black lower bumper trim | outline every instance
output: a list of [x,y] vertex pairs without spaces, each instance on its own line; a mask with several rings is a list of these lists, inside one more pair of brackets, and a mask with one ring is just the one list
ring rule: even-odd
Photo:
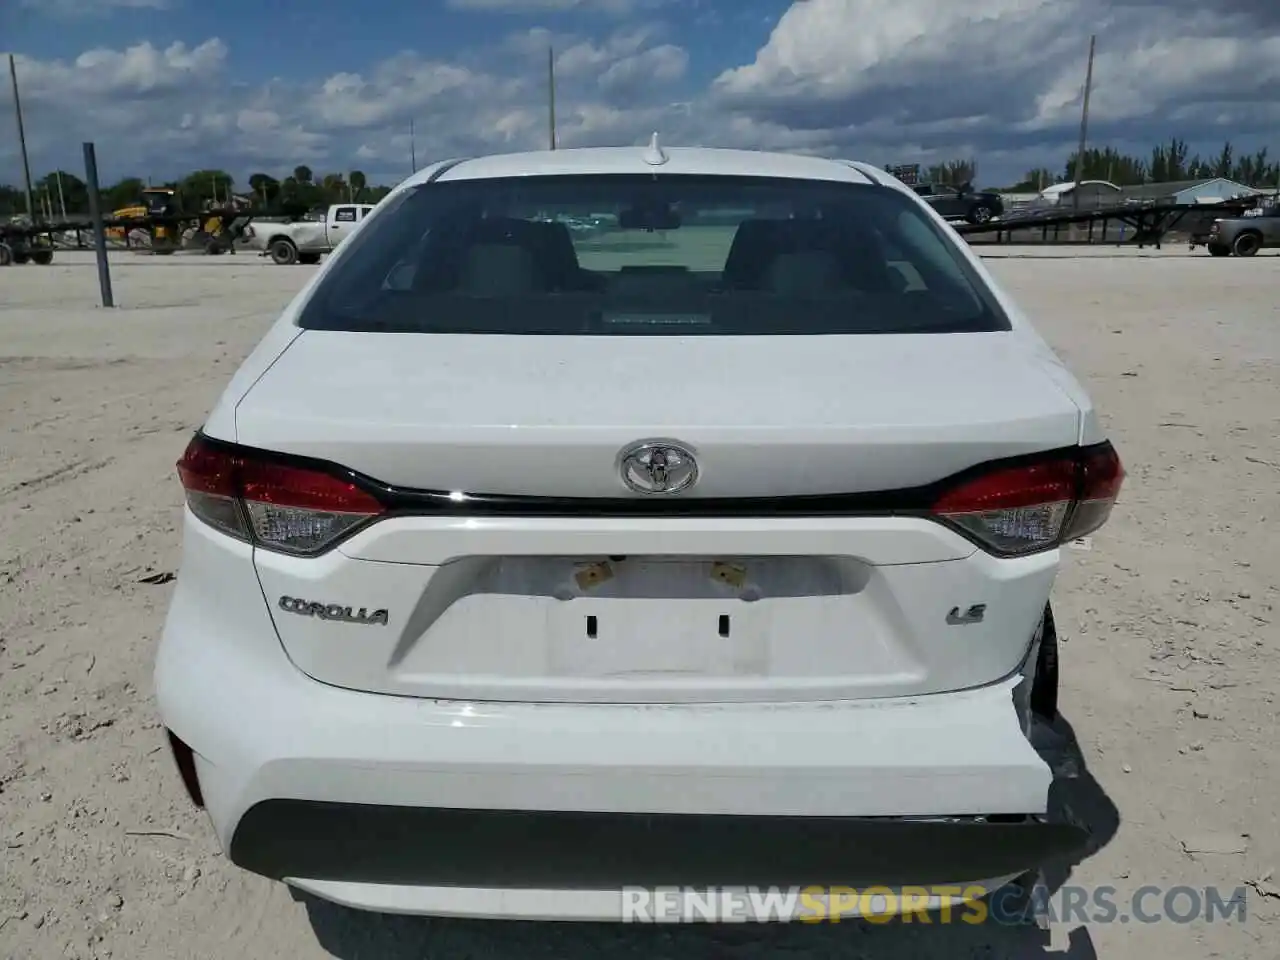
[[231,841],[231,860],[242,868],[269,877],[432,886],[563,889],[613,889],[625,886],[798,885],[907,885],[971,881],[1014,875],[1083,850],[1089,835],[1079,827],[1024,819],[1013,822],[949,821],[855,818],[664,815],[468,810],[343,804],[273,799],[254,806],[242,818]]

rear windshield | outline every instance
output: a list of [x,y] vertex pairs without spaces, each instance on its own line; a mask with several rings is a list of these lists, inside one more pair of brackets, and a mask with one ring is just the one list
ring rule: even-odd
[[887,187],[810,180],[660,175],[537,176],[428,183],[392,198],[341,249],[300,315],[299,326],[319,330],[484,334],[589,335],[777,335],[980,332],[1010,329],[1007,319],[949,236],[911,198]]

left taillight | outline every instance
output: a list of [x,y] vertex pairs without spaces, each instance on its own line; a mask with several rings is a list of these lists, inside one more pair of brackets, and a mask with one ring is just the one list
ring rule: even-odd
[[312,556],[323,552],[386,511],[377,498],[348,479],[320,469],[276,461],[268,455],[211,442],[200,434],[193,438],[177,466],[189,509],[198,519],[221,532],[264,549],[297,556]]
[[934,504],[933,513],[940,519],[960,529],[992,553],[1001,556],[1021,556],[1049,549],[1094,532],[1106,522],[1117,498],[1125,475],[1121,462],[1110,442],[1106,442],[1063,454],[1026,461],[1011,466],[999,467],[968,478],[947,490]]

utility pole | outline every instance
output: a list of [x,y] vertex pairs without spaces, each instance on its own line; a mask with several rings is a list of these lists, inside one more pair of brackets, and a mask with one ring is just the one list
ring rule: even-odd
[[411,172],[416,174],[416,145],[414,121],[410,119],[409,124],[409,128],[411,144]]
[[549,46],[547,63],[548,75],[549,119],[549,144],[552,151],[557,150],[556,121],[556,98],[554,64],[554,49]]
[[1076,158],[1073,197],[1074,206],[1078,209],[1080,202],[1080,189],[1082,178],[1084,156],[1087,140],[1088,120],[1093,74],[1096,45],[1096,35],[1091,35],[1086,77],[1083,95],[1081,124],[1079,144]]
[[63,185],[62,171],[59,169],[56,174],[57,183],[59,198],[59,206],[62,219],[65,220],[67,215],[66,211],[65,196]]
[[34,222],[36,217],[26,139],[16,71],[16,63],[14,54],[9,54],[8,62],[13,94],[18,136],[24,172],[25,190],[27,212]]
[[93,142],[84,142],[83,147],[89,204],[95,242],[95,250],[102,306],[106,308],[114,308],[114,297],[112,288],[99,182],[95,146]]

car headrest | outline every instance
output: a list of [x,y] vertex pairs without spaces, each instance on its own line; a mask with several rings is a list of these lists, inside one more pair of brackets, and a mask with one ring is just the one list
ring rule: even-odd
[[528,234],[541,264],[553,288],[570,287],[580,265],[569,229],[565,224],[557,221],[525,221]]
[[[468,277],[474,266],[472,251],[480,248],[477,258],[496,265],[504,264],[516,270],[515,264],[524,264],[532,270],[527,286],[520,289],[551,290],[571,287],[579,266],[569,231],[563,224],[554,222],[537,222],[505,217],[476,217],[459,222],[445,224],[424,249],[421,279],[415,286],[421,290],[448,290],[468,287]],[[503,248],[526,253],[525,257],[508,256],[497,252]]]
[[766,272],[775,259],[781,255],[814,251],[825,251],[835,256],[838,262],[844,262],[848,244],[843,242],[838,226],[828,221],[813,219],[760,220],[743,221],[739,226],[725,264],[724,275],[726,285],[756,290],[764,280]]
[[464,225],[463,231],[469,243],[516,244],[527,244],[531,238],[531,229],[534,225],[527,221],[514,218],[500,217],[482,217],[471,220]]
[[828,251],[816,250],[780,254],[774,258],[765,272],[762,285],[771,293],[791,297],[834,290],[849,286],[842,275],[840,263],[834,254]]
[[[798,260],[792,270],[806,269],[828,271],[833,264],[842,283],[864,290],[888,290],[887,265],[878,244],[870,241],[856,225],[843,219],[804,219],[764,220],[744,220],[739,226],[727,257],[723,274],[724,286],[734,289],[759,289],[765,284],[771,267],[779,257],[803,254],[825,254],[820,258],[809,258],[804,268]],[[827,283],[834,278],[827,272]]]
[[513,218],[483,218],[475,222],[462,244],[464,248],[477,244],[509,245],[527,251],[540,279],[539,289],[561,289],[569,285],[580,267],[568,228],[562,222],[532,221]]
[[782,221],[772,220],[744,220],[737,229],[723,268],[723,282],[726,287],[751,289],[757,286],[769,262],[775,254],[776,237],[780,230]]
[[521,246],[509,243],[474,243],[467,248],[463,257],[457,291],[472,296],[512,296],[530,292],[538,288],[538,271],[532,253]]

